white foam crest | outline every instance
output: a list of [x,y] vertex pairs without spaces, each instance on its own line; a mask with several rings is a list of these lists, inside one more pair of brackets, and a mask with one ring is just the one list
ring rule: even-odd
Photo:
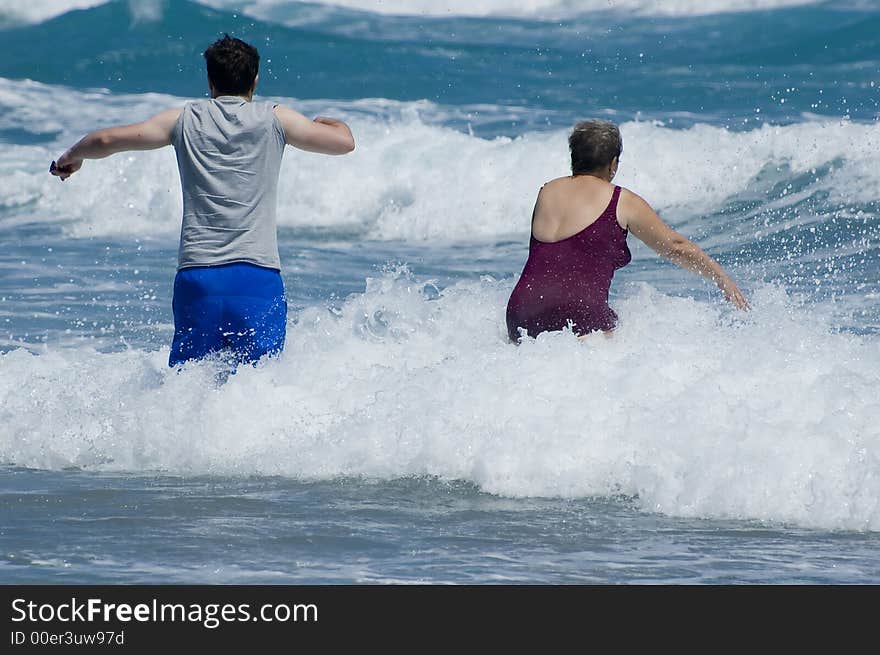
[[[41,23],[74,10],[88,9],[106,4],[107,0],[0,0],[0,24],[23,25]],[[135,22],[154,22],[161,19],[167,0],[127,0],[127,5],[132,17]]]
[[5,129],[17,128],[41,135],[61,134],[67,140],[96,128],[143,119],[170,107],[183,105],[185,99],[159,93],[131,94],[113,94],[105,89],[81,90],[29,80],[16,80],[0,77],[0,128]]
[[[484,139],[441,125],[444,110],[426,102],[402,103],[382,100],[335,103],[332,112],[351,123],[358,149],[343,157],[331,157],[287,149],[279,182],[278,223],[284,227],[348,232],[375,239],[462,240],[521,234],[527,230],[535,195],[543,182],[568,173],[567,130],[525,133],[520,137]],[[831,166],[834,171],[817,174],[813,187],[828,192],[833,203],[869,203],[880,176],[880,123],[865,124],[842,120],[812,119],[785,126],[765,125],[741,132],[703,124],[677,130],[652,122],[629,122],[621,125],[625,148],[616,182],[642,195],[674,225],[715,210],[736,196],[774,200],[764,195],[781,175],[800,175]],[[63,184],[45,174],[48,162],[79,135],[70,131],[144,118],[169,106],[183,105],[184,99],[158,95],[112,96],[99,92],[84,93],[36,84],[0,80],[0,107],[14,107],[18,93],[31,100],[54,100],[50,106],[62,107],[53,122],[41,123],[39,112],[4,115],[0,127],[64,131],[54,146],[13,146],[16,155],[0,161],[0,174],[11,183],[0,185],[0,208],[35,203],[41,220],[62,220],[72,236],[145,235],[176,235],[180,219],[180,188],[172,150],[124,154],[85,163],[84,169]],[[323,103],[280,99],[310,114]],[[48,105],[27,101],[26,107]]]
[[546,179],[565,173],[564,136],[533,133],[514,139],[502,137],[486,140],[443,127],[426,125],[414,115],[400,123],[366,121],[352,124],[358,143],[357,151],[340,160],[298,152],[287,158],[281,174],[279,202],[279,224],[300,227],[320,226],[364,230],[367,236],[378,239],[467,239],[519,232],[525,228],[537,190]]
[[[825,165],[843,162],[845,173],[852,167],[875,166],[880,163],[880,123],[867,124],[823,119],[782,126],[765,124],[749,131],[731,131],[725,128],[699,124],[685,130],[667,129],[655,123],[637,122],[624,124],[621,128],[624,140],[620,179],[616,181],[632,189],[662,209],[688,207],[693,211],[707,210],[740,192],[746,192],[766,166],[780,171],[782,167],[795,174],[807,173]],[[837,180],[825,180],[824,188],[847,195],[853,190],[849,184],[838,185]]]
[[769,520],[827,529],[880,530],[880,360],[876,337],[859,337],[830,330],[821,315],[799,309],[778,289],[766,288],[753,295],[754,311],[740,316],[725,306],[665,296],[647,286],[627,286],[616,305],[622,323],[612,339],[596,335],[580,343],[570,332],[548,334],[515,347],[506,342],[503,315],[512,280],[462,282],[439,293],[430,283],[397,270],[368,281],[366,290],[334,310],[311,306],[288,329],[288,347],[279,359],[242,369],[217,388],[211,362],[196,363],[178,374],[164,368],[168,351],[101,354],[84,350],[49,350],[37,356],[18,349],[0,358],[0,462],[57,470],[67,466],[135,472],[161,470],[181,474],[279,475],[307,479],[359,476],[382,479],[427,475],[473,482],[488,492],[511,496],[589,497],[622,494],[634,497],[644,509],[679,516]]
[[386,15],[438,17],[447,16],[480,17],[514,17],[550,19],[578,16],[598,12],[624,12],[642,15],[660,15],[683,16],[752,11],[772,10],[786,7],[819,4],[824,0],[666,0],[659,2],[652,0],[446,0],[439,2],[432,0],[326,0],[320,3],[309,0],[252,0],[244,2],[237,0],[203,0],[204,4],[226,9],[238,9],[256,17],[279,16],[279,8],[287,7],[296,8],[301,5],[333,7]]
[[106,0],[0,0],[0,25],[5,23],[22,24],[32,24],[42,22],[76,9],[87,9],[105,4]]
[[137,22],[149,23],[161,20],[165,7],[166,0],[128,0],[128,7],[134,21]]
[[[535,196],[543,182],[568,173],[567,131],[529,133],[517,138],[478,139],[446,128],[426,125],[415,119],[391,125],[364,123],[358,126],[359,150],[341,161],[312,156],[309,165],[282,174],[282,187],[291,190],[280,199],[281,224],[294,225],[367,224],[369,236],[380,239],[462,239],[526,232]],[[739,193],[753,193],[764,187],[756,181],[766,167],[783,167],[797,175],[838,160],[847,160],[839,177],[824,182],[824,187],[848,200],[852,184],[842,179],[852,164],[859,166],[861,189],[870,188],[863,176],[872,175],[875,185],[880,164],[880,124],[856,124],[845,121],[823,121],[781,126],[763,126],[750,131],[737,132],[701,124],[685,130],[670,129],[654,123],[632,122],[621,125],[625,148],[617,182],[645,197],[657,210],[667,212],[672,222],[714,210]],[[352,193],[337,194],[340,187]]]
[[0,164],[0,175],[9,190],[0,194],[0,208],[27,210],[23,218],[40,220],[53,219],[62,223],[67,234],[77,238],[135,235],[156,236],[171,235],[179,231],[182,203],[174,153],[170,149],[135,154],[123,154],[100,160],[87,160],[79,173],[63,182],[48,174],[48,163],[59,154],[42,147],[15,146],[10,149],[16,157],[14,171],[8,160]]
[[[201,0],[200,4],[231,11],[239,11],[256,18],[277,17],[280,8],[287,6],[299,10],[304,5],[315,7],[340,8],[386,15],[438,17],[447,16],[477,17],[486,16],[557,19],[607,11],[634,13],[641,15],[691,16],[723,13],[770,10],[788,7],[823,4],[825,0],[666,0],[662,3],[651,0],[446,0],[442,3],[431,0],[328,0],[324,2],[313,2],[309,0]],[[42,22],[76,9],[86,9],[106,4],[106,0],[0,0],[0,24],[33,24]],[[134,20],[158,20],[164,8],[163,0],[127,0]]]

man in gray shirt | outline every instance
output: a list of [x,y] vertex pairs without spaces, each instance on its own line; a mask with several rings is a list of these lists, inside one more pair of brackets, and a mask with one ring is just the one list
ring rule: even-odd
[[285,144],[323,154],[345,154],[355,149],[351,130],[343,122],[321,116],[311,120],[288,107],[252,100],[258,77],[259,55],[254,47],[228,35],[212,44],[204,53],[211,98],[188,103],[182,108],[169,109],[141,123],[99,130],[88,134],[51,164],[50,172],[64,180],[81,168],[84,159],[102,158],[122,151],[154,149],[169,145],[175,146],[183,196],[183,215],[173,301],[175,333],[168,365],[172,366],[216,352],[230,353],[232,362],[255,362],[266,354],[279,353],[284,345],[287,311],[276,238],[276,202],[278,177]]

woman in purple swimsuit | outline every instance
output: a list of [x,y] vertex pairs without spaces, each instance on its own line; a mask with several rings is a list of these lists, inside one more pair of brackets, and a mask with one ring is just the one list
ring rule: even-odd
[[560,330],[568,326],[581,337],[597,329],[608,333],[616,326],[617,316],[608,304],[608,294],[614,271],[632,260],[625,238],[630,232],[663,257],[714,282],[728,300],[741,309],[748,308],[747,300],[723,268],[696,245],[664,223],[644,199],[628,190],[610,183],[617,171],[622,142],[618,128],[606,120],[589,120],[577,124],[569,138],[572,176],[550,181],[541,188],[533,211],[529,256],[507,306],[507,323],[510,340],[518,342],[523,331],[533,338],[542,332]]

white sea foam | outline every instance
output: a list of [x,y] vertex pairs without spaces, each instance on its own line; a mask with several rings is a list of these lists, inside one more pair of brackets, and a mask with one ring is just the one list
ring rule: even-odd
[[337,7],[379,14],[425,16],[488,16],[558,18],[610,11],[633,13],[644,15],[699,15],[735,12],[769,10],[794,6],[820,4],[822,0],[666,0],[659,2],[652,0],[446,0],[439,2],[432,0],[327,0],[323,2],[313,2],[308,0],[203,0],[204,4],[226,8],[241,8],[249,14],[260,16],[271,8],[277,17],[279,7],[293,7],[304,4]]
[[[344,103],[280,99],[308,114],[330,112],[350,121],[359,147],[345,157],[329,157],[288,149],[283,163],[279,188],[278,222],[283,227],[349,232],[375,239],[483,239],[526,232],[536,192],[545,181],[568,173],[567,131],[529,132],[515,138],[484,139],[442,125],[443,109],[426,102],[407,103],[381,100]],[[628,122],[621,125],[625,148],[617,182],[642,195],[674,225],[700,218],[738,197],[785,204],[798,201],[796,196],[768,197],[767,191],[787,176],[816,176],[800,194],[825,193],[829,207],[873,201],[872,190],[880,181],[880,124],[863,124],[844,120],[808,119],[801,123],[783,126],[763,125],[743,132],[699,124],[687,129],[674,129],[652,122]],[[99,92],[84,93],[34,83],[0,80],[0,109],[22,106],[28,110],[3,112],[0,128],[16,127],[37,132],[60,132],[55,145],[12,146],[13,156],[0,159],[0,208],[21,208],[42,221],[62,221],[71,236],[148,235],[173,237],[178,232],[181,209],[179,182],[172,149],[124,154],[86,163],[81,172],[62,184],[46,174],[48,162],[85,130],[147,116],[185,100],[156,94],[115,96]]]
[[415,280],[399,269],[367,281],[366,293],[354,295],[333,311],[317,306],[302,311],[288,330],[288,346],[281,358],[243,369],[218,388],[211,362],[193,364],[178,374],[166,369],[167,349],[102,354],[82,349],[47,350],[38,356],[20,349],[0,356],[0,461],[51,470],[74,466],[97,470],[167,471],[179,474],[283,475],[304,479],[361,476],[383,479],[427,475],[473,482],[488,492],[512,496],[634,496],[643,509],[679,516],[758,519],[831,529],[880,529],[880,353],[876,339],[829,331],[820,313],[802,311],[776,288],[758,290],[750,314],[735,314],[728,306],[665,296],[647,286],[627,286],[616,304],[622,323],[611,340],[595,334],[583,343],[567,332],[548,334],[517,347],[506,343],[503,312],[512,280],[463,282],[437,293],[427,280]]
[[[805,5],[823,4],[824,0],[668,0],[661,2],[650,0],[446,0],[439,2],[432,0],[329,0],[325,2],[314,2],[302,0],[202,0],[201,4],[231,11],[239,11],[258,18],[283,15],[284,6],[298,11],[305,5],[316,8],[341,8],[378,14],[434,17],[447,16],[503,16],[510,17],[561,18],[607,11],[634,13],[642,15],[677,15],[686,16],[748,11],[758,11]],[[105,0],[0,0],[0,23],[26,24],[43,22],[72,10],[89,8],[105,4]],[[134,19],[154,20],[160,16],[165,4],[161,0],[127,0]]]
[[[46,21],[71,11],[92,8],[105,4],[108,0],[0,0],[0,25],[7,24],[17,25],[38,23]],[[157,20],[162,16],[167,0],[126,0],[130,12],[133,19],[140,22],[149,22]]]
[[0,25],[7,23],[20,24],[39,23],[50,19],[73,10],[86,9],[104,4],[107,0],[0,0]]

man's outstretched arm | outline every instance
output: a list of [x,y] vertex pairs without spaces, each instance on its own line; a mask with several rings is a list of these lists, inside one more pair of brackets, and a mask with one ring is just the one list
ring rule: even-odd
[[275,113],[283,127],[286,143],[303,150],[325,154],[338,155],[348,153],[355,149],[355,141],[349,128],[344,122],[321,116],[311,120],[298,112],[278,104],[275,108]]
[[175,108],[163,112],[145,121],[130,125],[107,128],[89,133],[51,164],[50,172],[64,180],[81,168],[84,159],[100,159],[119,152],[134,150],[147,150],[159,148],[171,144],[171,132],[183,109]]

